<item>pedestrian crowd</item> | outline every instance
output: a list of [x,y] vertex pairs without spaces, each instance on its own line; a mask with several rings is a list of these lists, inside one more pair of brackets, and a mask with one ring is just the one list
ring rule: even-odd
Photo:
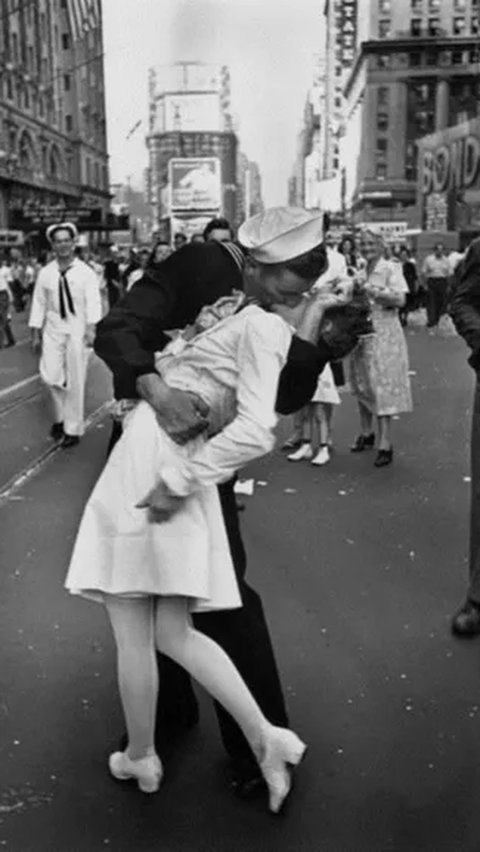
[[[40,375],[50,390],[54,414],[51,436],[68,449],[79,443],[84,427],[83,403],[89,350],[93,349],[112,371],[115,402],[108,458],[83,513],[66,578],[68,592],[104,605],[117,647],[118,683],[127,733],[109,759],[109,771],[118,780],[134,779],[145,794],[157,792],[164,772],[159,754],[165,739],[189,729],[198,722],[198,707],[189,676],[193,676],[214,698],[221,736],[231,762],[231,783],[242,796],[266,788],[271,812],[279,812],[291,789],[293,768],[300,763],[307,747],[291,728],[262,603],[258,594],[246,581],[246,556],[240,532],[234,486],[238,470],[273,449],[279,415],[294,415],[294,433],[284,446],[290,461],[325,465],[331,458],[333,412],[347,383],[358,405],[359,431],[350,449],[357,454],[377,445],[376,468],[393,463],[392,418],[412,410],[407,344],[403,330],[413,312],[425,307],[431,334],[449,308],[458,329],[472,348],[472,367],[480,368],[480,239],[465,255],[448,256],[438,244],[419,268],[407,246],[391,249],[373,226],[345,235],[336,247],[326,216],[293,208],[274,208],[245,221],[236,238],[228,221],[214,218],[200,235],[175,234],[172,247],[163,241],[125,255],[113,245],[103,262],[87,250],[78,251],[76,225],[63,221],[47,228],[52,257],[20,276],[20,260],[0,268],[0,291],[9,294],[3,329],[19,282],[28,296],[33,347],[40,355]],[[480,634],[480,439],[473,457],[471,584],[467,599],[451,625],[458,635]],[[477,388],[472,449],[480,428],[480,392]]]

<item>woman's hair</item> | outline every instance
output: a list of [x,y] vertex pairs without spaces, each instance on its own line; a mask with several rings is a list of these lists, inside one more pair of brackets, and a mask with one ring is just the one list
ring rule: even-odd
[[345,245],[348,241],[351,244],[353,252],[355,249],[355,241],[353,235],[348,234],[344,234],[337,248],[338,251],[343,254],[345,249]]
[[363,226],[358,230],[357,237],[360,241],[364,236],[369,236],[373,238],[377,243],[383,251],[387,245],[382,235],[376,230],[372,228],[367,226]]
[[289,261],[285,262],[282,266],[305,280],[316,280],[324,272],[327,267],[328,263],[326,251],[324,244],[320,243],[309,251]]

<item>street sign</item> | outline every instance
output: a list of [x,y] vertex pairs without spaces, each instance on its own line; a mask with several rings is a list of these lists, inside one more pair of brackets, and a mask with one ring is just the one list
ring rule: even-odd
[[24,234],[20,231],[16,230],[12,230],[0,229],[0,247],[14,247],[23,245],[24,241]]

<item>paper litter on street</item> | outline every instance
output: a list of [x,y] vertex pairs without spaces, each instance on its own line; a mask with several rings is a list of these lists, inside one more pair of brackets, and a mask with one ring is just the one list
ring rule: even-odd
[[248,496],[253,496],[254,490],[254,479],[249,479],[247,480],[239,480],[235,483],[234,490],[235,494],[239,495]]

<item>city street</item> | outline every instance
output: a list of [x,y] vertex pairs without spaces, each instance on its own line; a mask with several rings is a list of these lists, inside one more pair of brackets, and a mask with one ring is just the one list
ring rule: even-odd
[[[468,436],[473,379],[462,340],[451,336],[428,336],[423,327],[408,330],[415,412],[395,424],[395,463],[389,468],[374,470],[372,453],[353,457],[347,447],[357,431],[355,406],[347,394],[334,420],[336,452],[328,468],[289,463],[278,451],[245,472],[256,480],[255,492],[242,516],[252,583],[263,593],[294,726],[310,746],[286,814],[277,819],[268,815],[265,801],[236,800],[224,782],[225,764],[209,700],[201,698],[201,725],[165,756],[165,781],[158,795],[146,796],[109,778],[105,762],[122,729],[112,642],[101,607],[68,597],[61,586],[82,507],[103,463],[109,431],[109,419],[95,419],[78,449],[53,454],[22,485],[12,488],[12,478],[49,449],[48,418],[43,391],[32,401],[28,384],[24,400],[2,418],[2,501],[0,508],[2,567],[0,578],[1,643],[0,846],[19,852],[128,852],[391,852],[480,852],[480,640],[454,640],[449,633],[449,618],[465,593],[468,522]],[[14,384],[35,373],[35,364],[21,348],[0,353],[1,381],[10,372]],[[97,361],[90,372],[89,414],[109,397],[108,376]],[[280,437],[288,435],[289,423],[283,423]]]

